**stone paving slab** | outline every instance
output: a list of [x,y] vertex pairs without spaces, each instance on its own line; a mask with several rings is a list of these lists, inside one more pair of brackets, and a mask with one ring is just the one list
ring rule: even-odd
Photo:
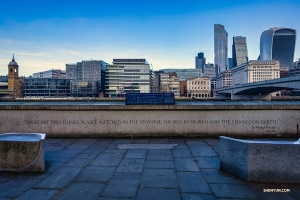
[[[44,173],[30,173],[0,172],[0,199],[70,199],[131,200],[135,199],[142,200],[153,199],[172,200],[181,199],[185,200],[196,199],[206,199],[211,200],[220,199],[299,199],[300,193],[300,184],[264,183],[249,182],[220,170],[219,149],[219,139],[186,138],[123,139],[73,138],[75,139],[50,138],[45,140],[45,151],[47,168]],[[131,144],[159,146],[178,144],[169,149],[117,149],[119,144]],[[284,189],[288,191],[276,192],[268,192],[269,189]]]

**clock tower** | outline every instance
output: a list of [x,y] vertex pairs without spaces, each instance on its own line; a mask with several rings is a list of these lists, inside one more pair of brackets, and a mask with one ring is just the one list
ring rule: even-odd
[[19,67],[17,63],[15,62],[14,55],[13,56],[12,60],[8,65],[8,91],[9,89],[13,98],[23,97],[23,89],[24,79],[23,77],[19,77]]

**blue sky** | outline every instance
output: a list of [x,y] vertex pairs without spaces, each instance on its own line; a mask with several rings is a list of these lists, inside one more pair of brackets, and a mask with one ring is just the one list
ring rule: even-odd
[[[20,67],[20,75],[28,76],[35,72],[51,69],[65,69],[65,63],[75,63],[82,60],[103,60],[111,64],[113,58],[146,58],[152,65],[153,69],[172,68],[194,68],[195,57],[198,52],[204,52],[207,62],[213,63],[214,54],[213,49],[213,30],[214,24],[223,24],[228,34],[229,57],[231,57],[232,36],[245,36],[247,39],[249,59],[256,60],[259,54],[259,40],[262,32],[272,27],[289,27],[300,31],[300,0],[294,0],[176,0],[169,1],[163,0],[140,1],[128,0],[62,0],[40,1],[30,0],[26,1],[16,0],[12,1],[0,0],[0,75],[7,75],[7,65],[10,61],[13,53]],[[295,59],[300,57],[300,45],[297,39]]]

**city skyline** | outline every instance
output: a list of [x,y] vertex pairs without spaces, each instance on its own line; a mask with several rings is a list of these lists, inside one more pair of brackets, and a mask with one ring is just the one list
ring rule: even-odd
[[[2,2],[0,12],[0,75],[7,75],[7,65],[11,60],[13,52],[20,67],[20,75],[30,76],[35,72],[57,68],[64,69],[67,63],[73,63],[79,60],[102,60],[109,63],[115,58],[146,58],[155,70],[166,68],[195,68],[195,57],[199,52],[203,52],[206,58],[206,62],[214,63],[214,24],[220,24],[224,26],[228,34],[228,43],[232,44],[233,36],[243,36],[247,38],[249,60],[256,60],[259,55],[259,43],[262,32],[273,27],[285,27],[299,30],[299,24],[296,19],[300,18],[300,13],[296,10],[300,7],[300,2],[293,0],[260,1],[256,0],[250,1],[198,1],[188,0],[184,2],[175,0],[171,4],[166,1],[137,2],[129,0],[125,1],[102,2],[98,1],[60,1],[43,2],[35,1],[25,2],[17,0],[12,3],[8,2]],[[299,43],[296,39],[295,59],[300,57]],[[231,45],[228,45],[228,57],[231,57]]]

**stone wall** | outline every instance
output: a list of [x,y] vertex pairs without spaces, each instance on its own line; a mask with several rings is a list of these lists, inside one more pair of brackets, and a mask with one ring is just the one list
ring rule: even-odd
[[246,137],[299,137],[300,111],[300,105],[210,105],[107,105],[93,105],[84,104],[80,105],[0,105],[0,133],[9,132],[42,132],[47,133],[47,137],[153,137],[166,137],[170,136],[191,137],[200,136],[217,137],[221,135],[227,136]]

